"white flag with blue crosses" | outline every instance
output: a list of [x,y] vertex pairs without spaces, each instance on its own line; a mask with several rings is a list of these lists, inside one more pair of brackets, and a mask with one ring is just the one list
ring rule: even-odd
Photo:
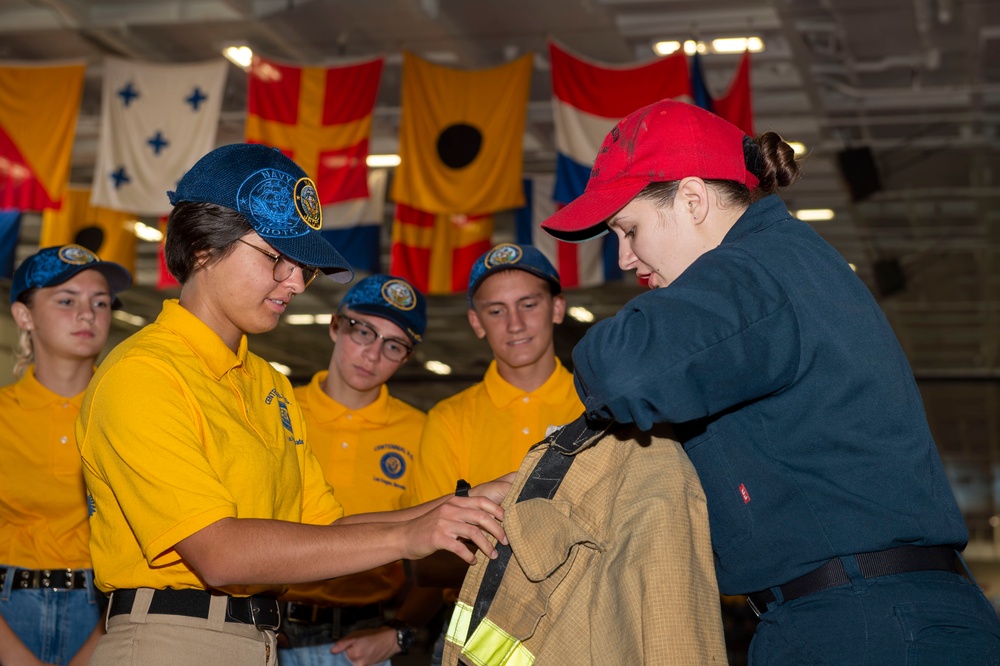
[[177,181],[201,157],[214,148],[228,63],[224,60],[179,65],[141,62],[108,57],[105,62],[99,144],[91,196],[91,205],[143,215],[160,216],[171,210],[166,191],[175,189]]

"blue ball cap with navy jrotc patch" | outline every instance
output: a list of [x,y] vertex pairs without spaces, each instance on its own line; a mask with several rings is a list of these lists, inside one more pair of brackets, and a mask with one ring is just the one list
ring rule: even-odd
[[347,309],[388,319],[403,329],[413,342],[421,342],[427,324],[426,300],[422,293],[405,279],[385,274],[376,274],[365,278],[353,286],[341,300],[340,309]]
[[528,272],[548,282],[552,289],[552,295],[561,293],[561,284],[559,274],[551,263],[540,250],[533,246],[508,243],[503,243],[495,246],[478,258],[471,269],[468,286],[468,300],[471,308],[474,295],[486,278],[500,271],[513,270],[520,270]]
[[44,248],[24,260],[18,267],[13,276],[10,291],[10,302],[13,304],[23,292],[30,289],[52,287],[66,282],[84,270],[97,270],[106,278],[113,300],[113,308],[122,306],[115,295],[126,290],[132,285],[132,276],[126,268],[114,262],[103,261],[93,252],[79,245],[69,244]]
[[336,248],[321,236],[322,211],[315,184],[299,166],[277,149],[258,144],[231,144],[216,149],[203,156],[180,180],[175,191],[167,192],[171,205],[186,201],[216,204],[239,212],[250,224],[256,233],[280,253],[301,264],[316,267],[336,282],[347,283],[353,279],[353,270]]

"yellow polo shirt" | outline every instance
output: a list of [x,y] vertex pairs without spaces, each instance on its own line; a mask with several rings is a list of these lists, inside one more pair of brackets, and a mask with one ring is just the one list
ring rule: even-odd
[[439,403],[429,411],[421,443],[421,452],[408,490],[403,497],[407,507],[454,492],[457,480],[462,478],[474,485],[491,480],[517,469],[530,447],[544,438],[549,426],[560,426],[576,418],[584,411],[575,389],[572,375],[557,359],[555,370],[542,386],[530,393],[516,388],[501,377],[494,361],[490,364],[483,381]]
[[[297,387],[294,392],[305,418],[308,441],[328,481],[335,489],[346,515],[399,509],[418,452],[426,414],[391,396],[385,384],[373,403],[359,410],[350,410],[326,394],[321,387],[329,373],[323,371],[316,374],[308,385]],[[292,586],[283,597],[290,600],[330,606],[357,606],[386,601],[394,597],[405,581],[402,565],[396,562],[368,571],[316,584]]]
[[0,388],[0,565],[34,569],[91,568],[86,492],[74,431],[74,426],[84,393],[68,398],[55,394],[36,380],[33,365],[17,383]]
[[[174,301],[166,301],[157,320],[116,347],[99,369],[86,392],[77,426],[77,437],[92,505],[91,550],[98,587],[105,592],[132,587],[204,589],[204,585],[173,548],[178,542],[225,517],[269,519],[326,525],[344,514],[304,438],[305,424],[288,380],[258,356],[248,352],[245,335],[235,355],[209,327]],[[239,595],[275,590],[274,586],[234,586],[224,591]]]

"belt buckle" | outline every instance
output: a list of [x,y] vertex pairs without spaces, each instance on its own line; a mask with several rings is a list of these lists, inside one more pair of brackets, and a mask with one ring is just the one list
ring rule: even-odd
[[259,630],[272,630],[277,631],[280,627],[280,612],[278,611],[277,602],[272,602],[268,608],[263,608],[257,604],[255,598],[249,597],[248,602],[251,618],[255,627]]
[[750,607],[757,617],[759,618],[762,612],[757,606],[751,596],[747,596],[747,601]]

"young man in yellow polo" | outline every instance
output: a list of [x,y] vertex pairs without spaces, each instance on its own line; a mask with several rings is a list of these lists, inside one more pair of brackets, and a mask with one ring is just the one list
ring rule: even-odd
[[[335,346],[327,370],[316,373],[309,384],[294,389],[305,419],[308,440],[326,476],[344,507],[345,515],[399,509],[419,448],[426,414],[389,394],[386,382],[410,359],[415,345],[421,342],[426,326],[426,300],[407,280],[387,275],[372,275],[358,282],[346,293],[328,329]],[[292,586],[287,593],[278,660],[281,666],[389,664],[388,658],[410,647],[413,631],[401,621],[386,625],[382,605],[392,600],[406,581],[401,562],[395,562],[361,573],[312,584]]]
[[[548,430],[572,421],[583,412],[570,372],[560,362],[554,351],[554,326],[564,320],[566,305],[558,273],[546,257],[533,245],[499,244],[478,258],[471,271],[468,289],[468,320],[478,338],[486,340],[495,356],[481,382],[439,403],[430,410],[421,443],[421,451],[404,501],[410,506],[455,490],[459,480],[473,485],[517,470],[529,448],[544,438]],[[443,633],[435,649],[436,663],[440,663]]]

